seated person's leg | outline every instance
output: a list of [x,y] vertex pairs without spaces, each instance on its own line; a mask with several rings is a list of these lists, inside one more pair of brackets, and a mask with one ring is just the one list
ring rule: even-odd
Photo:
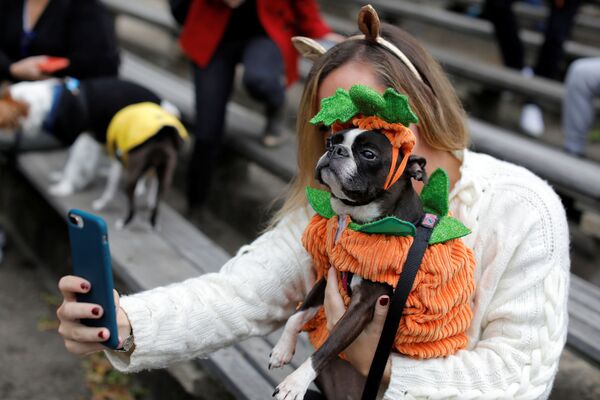
[[259,36],[249,40],[244,51],[242,61],[244,65],[244,73],[243,82],[251,96],[265,105],[266,109],[267,124],[265,128],[263,141],[266,146],[275,146],[280,144],[284,120],[285,86],[284,65],[281,53],[276,44],[269,38],[265,36]]
[[580,156],[584,154],[588,135],[594,121],[594,99],[600,96],[600,58],[591,58],[575,61],[570,67],[565,81],[566,93],[563,99],[563,110],[562,125],[565,136],[564,147],[567,152]]
[[230,97],[232,89],[235,66],[237,62],[236,49],[231,46],[221,44],[209,64],[205,67],[194,66],[194,77],[196,100],[196,124],[194,132],[195,140],[192,155],[189,160],[188,171],[187,196],[189,209],[204,204],[208,196],[212,176],[218,157],[223,135],[226,105]]

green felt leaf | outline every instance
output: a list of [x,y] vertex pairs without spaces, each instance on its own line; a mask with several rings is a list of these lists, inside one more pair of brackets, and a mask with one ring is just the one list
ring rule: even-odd
[[429,177],[429,182],[422,190],[420,195],[424,210],[426,212],[434,214],[440,217],[443,217],[447,215],[449,210],[449,205],[448,201],[450,184],[447,173],[442,169],[438,167]]
[[352,117],[358,113],[358,109],[351,100],[349,93],[344,90],[345,89],[338,88],[333,96],[321,100],[321,110],[309,121],[313,124],[323,123],[324,125],[329,126],[338,121],[345,122],[349,121]]
[[430,238],[429,243],[430,245],[438,243],[442,243],[452,239],[463,237],[471,233],[469,229],[458,220],[452,217],[448,216],[443,216],[440,220],[434,229]]
[[307,198],[309,203],[316,213],[327,219],[331,218],[336,215],[332,208],[330,203],[331,195],[329,192],[310,187],[306,187],[306,192]]
[[368,116],[377,115],[385,108],[386,104],[385,100],[379,93],[367,86],[363,85],[353,85],[349,91],[349,95],[353,103],[361,114]]
[[324,99],[321,102],[321,110],[309,121],[314,124],[322,123],[328,126],[332,125],[335,121],[346,122],[356,115],[361,114],[365,116],[377,116],[389,123],[400,123],[407,127],[410,123],[417,123],[418,119],[411,109],[406,95],[401,95],[391,88],[386,89],[383,96],[373,89],[364,85],[353,85],[348,92],[341,88],[337,89],[334,95]]
[[349,224],[349,228],[353,230],[365,233],[382,234],[401,236],[414,236],[416,231],[415,227],[411,222],[404,221],[392,216],[389,216],[363,225],[354,223]]
[[386,105],[380,113],[379,116],[384,120],[391,123],[396,123],[398,122],[407,127],[412,123],[418,123],[418,119],[410,107],[407,96],[397,93],[394,89],[388,88],[384,93],[383,97]]

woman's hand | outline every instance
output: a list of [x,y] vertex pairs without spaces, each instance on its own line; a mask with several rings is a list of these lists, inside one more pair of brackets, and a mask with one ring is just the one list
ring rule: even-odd
[[[68,275],[60,279],[58,287],[64,298],[63,302],[57,311],[57,316],[60,322],[58,332],[63,338],[68,351],[75,354],[84,355],[107,349],[101,343],[109,339],[110,333],[107,328],[88,327],[80,323],[79,319],[99,319],[103,314],[103,310],[100,305],[88,303],[80,303],[76,301],[76,293],[87,293],[91,288],[90,282],[76,276]],[[119,348],[124,340],[131,333],[131,326],[128,317],[119,305],[119,294],[114,290],[114,296],[119,336]]]
[[[368,375],[372,360],[379,341],[387,313],[390,300],[388,296],[381,296],[377,301],[374,314],[373,319],[356,339],[344,352],[347,359],[358,372],[364,376]],[[327,318],[327,327],[330,332],[346,311],[343,300],[339,292],[338,285],[337,274],[334,267],[328,269],[327,283],[324,302],[325,313]],[[382,382],[388,384],[391,374],[391,361],[388,359]]]
[[47,61],[47,56],[31,56],[18,61],[10,65],[10,72],[13,77],[20,80],[28,80],[32,81],[45,79],[49,77],[41,72],[40,65]]

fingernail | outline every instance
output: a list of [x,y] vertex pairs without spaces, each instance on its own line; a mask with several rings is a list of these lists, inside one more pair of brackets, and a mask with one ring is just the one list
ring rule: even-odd
[[387,306],[389,301],[389,298],[387,297],[384,297],[380,298],[379,302],[381,306]]
[[100,308],[98,307],[94,307],[92,310],[92,314],[96,316],[99,315],[100,312]]
[[99,338],[104,339],[104,331],[99,331],[99,332],[98,334]]
[[89,290],[90,287],[89,284],[85,283],[81,283],[81,285],[80,285],[82,290],[86,291]]

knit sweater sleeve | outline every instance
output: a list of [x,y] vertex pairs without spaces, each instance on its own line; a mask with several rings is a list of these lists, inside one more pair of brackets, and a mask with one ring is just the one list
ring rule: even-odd
[[488,399],[503,398],[522,399],[545,398],[549,395],[567,333],[567,300],[569,277],[568,229],[564,210],[558,197],[541,179],[529,174],[532,179],[523,181],[519,186],[509,183],[497,185],[487,196],[489,205],[482,208],[477,216],[479,231],[474,248],[478,263],[477,286],[474,301],[475,318],[469,331],[469,348],[449,357],[425,360],[415,360],[396,355],[392,356],[392,377],[383,399],[414,399],[418,398],[437,399]]
[[164,367],[173,362],[205,355],[251,336],[264,335],[274,330],[290,315],[314,282],[310,259],[301,244],[300,237],[308,221],[308,216],[304,210],[299,210],[281,221],[276,227],[262,235],[251,244],[241,248],[236,256],[226,263],[218,273],[212,273],[178,283],[123,297],[120,302],[131,323],[135,340],[135,349],[131,355],[107,351],[108,358],[117,369],[126,372],[133,372],[145,369]]

